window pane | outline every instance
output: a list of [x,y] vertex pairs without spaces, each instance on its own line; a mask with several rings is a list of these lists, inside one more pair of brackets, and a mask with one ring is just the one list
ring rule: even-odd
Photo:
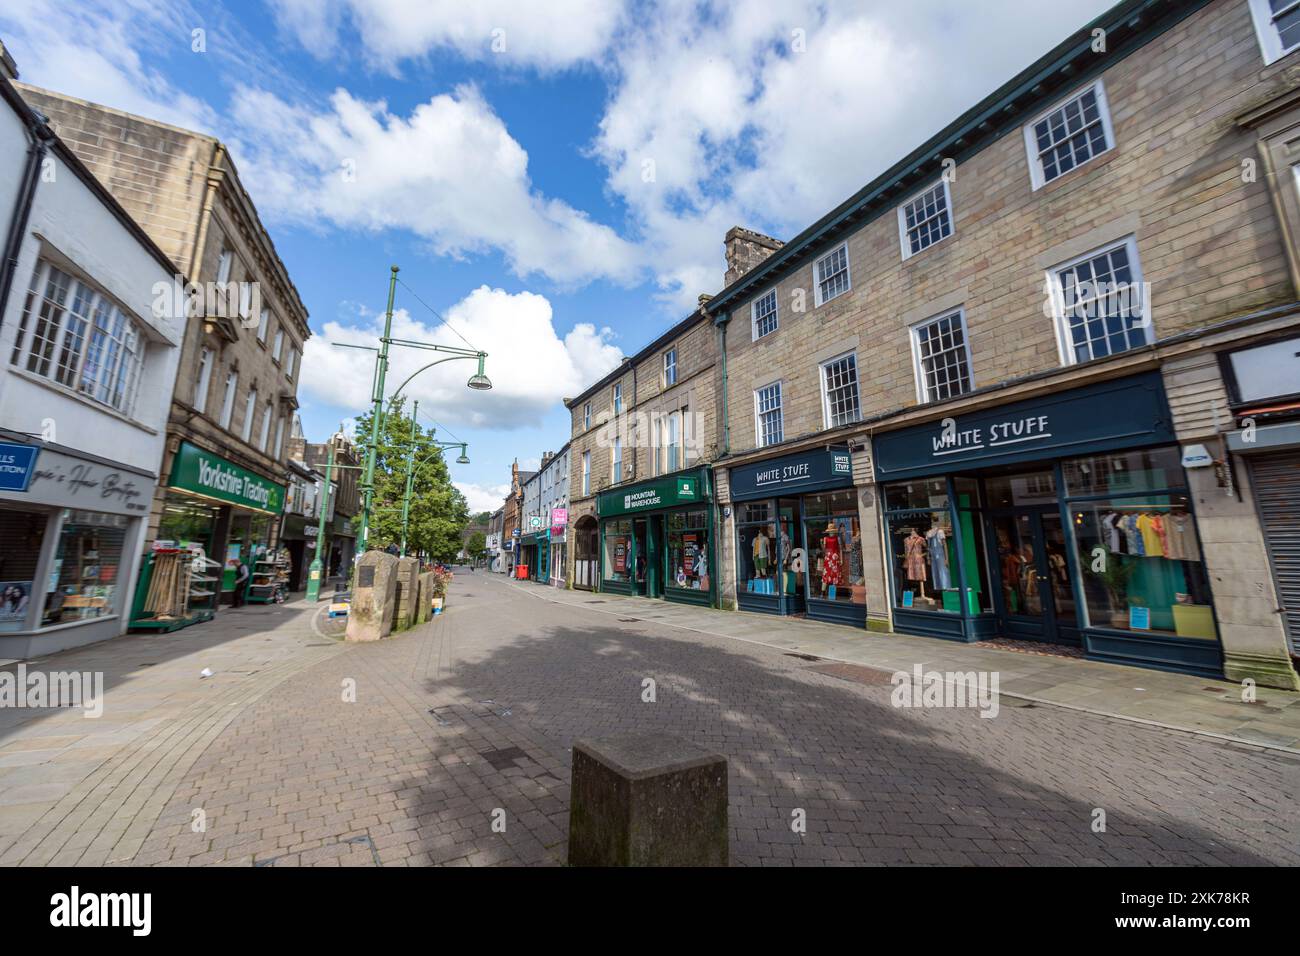
[[128,520],[124,517],[93,512],[70,511],[65,513],[64,523],[56,546],[54,567],[50,578],[56,586],[46,595],[42,624],[50,625],[108,615],[117,612],[118,577]]
[[910,253],[917,253],[951,234],[951,223],[944,183],[940,183],[905,206],[904,211],[905,225]]
[[1108,147],[1095,90],[1090,88],[1037,123],[1033,131],[1044,179],[1047,182],[1085,162]]
[[1062,464],[1068,495],[1086,496],[1178,488],[1186,487],[1186,480],[1181,463],[1181,452],[1176,446],[1163,448],[1107,454],[1069,460]]
[[1209,584],[1202,560],[1189,501],[1186,495],[1148,495],[1072,505],[1071,510],[1089,626],[1121,629],[1135,636],[1146,634],[1217,640],[1209,593]]
[[909,511],[946,509],[948,505],[946,482],[942,478],[898,483],[885,486],[884,493],[886,510],[893,511],[905,510]]
[[866,604],[859,521],[855,492],[844,491],[804,497],[805,514],[804,531],[808,554],[809,597],[855,604]]
[[923,394],[925,401],[939,401],[965,394],[972,389],[963,320],[960,311],[935,320],[916,329],[917,348]]
[[834,427],[858,421],[860,417],[856,363],[856,356],[850,355],[829,363],[823,367],[827,407],[828,427]]
[[1148,344],[1148,334],[1145,320],[1144,289],[1134,279],[1127,246],[1121,245],[1058,272],[1063,308],[1062,317],[1075,362],[1081,362],[1121,352]]
[[668,583],[674,587],[696,590],[707,590],[710,585],[707,551],[707,529],[701,513],[684,515],[683,529],[667,532]]
[[753,307],[754,325],[754,337],[759,338],[776,330],[778,326],[776,290],[772,290],[755,302]]

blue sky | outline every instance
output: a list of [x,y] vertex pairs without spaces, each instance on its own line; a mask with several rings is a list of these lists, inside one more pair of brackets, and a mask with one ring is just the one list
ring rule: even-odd
[[[847,2],[824,0],[664,0],[555,0],[539,5],[502,0],[265,0],[196,4],[177,0],[4,0],[0,32],[27,82],[218,136],[227,144],[312,318],[299,392],[305,433],[317,441],[362,409],[370,388],[369,355],[329,344],[373,338],[383,308],[390,264],[399,264],[397,335],[464,345],[415,295],[489,357],[490,393],[465,390],[470,364],[452,361],[424,375],[408,390],[443,434],[470,442],[471,466],[453,466],[453,476],[476,509],[499,504],[513,457],[526,466],[566,442],[570,423],[559,398],[575,393],[688,312],[698,295],[721,288],[724,232],[738,223],[785,239],[797,232],[1106,7],[1107,0]],[[413,351],[394,356],[394,384],[433,356]]]

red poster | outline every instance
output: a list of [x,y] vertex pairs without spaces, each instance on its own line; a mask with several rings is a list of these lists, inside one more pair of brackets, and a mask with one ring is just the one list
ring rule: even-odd
[[626,573],[627,561],[627,548],[626,539],[617,539],[615,544],[614,553],[614,570],[618,573]]

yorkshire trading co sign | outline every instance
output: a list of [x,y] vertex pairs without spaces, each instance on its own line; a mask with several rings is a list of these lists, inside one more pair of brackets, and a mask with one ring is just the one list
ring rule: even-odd
[[247,508],[278,514],[283,510],[284,487],[246,470],[237,465],[186,442],[182,442],[175,459],[170,482],[171,487],[192,492]]
[[885,480],[943,473],[961,469],[1088,454],[1176,441],[1159,372],[1145,374],[1078,388],[875,436],[874,447],[877,480]]

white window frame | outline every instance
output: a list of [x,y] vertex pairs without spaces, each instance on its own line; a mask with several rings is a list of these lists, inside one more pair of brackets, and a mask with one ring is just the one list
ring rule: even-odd
[[589,450],[583,452],[582,459],[582,473],[581,478],[583,495],[589,495],[591,492],[591,454]]
[[611,451],[611,480],[614,485],[622,482],[623,461],[622,455],[623,451],[622,447],[621,436],[614,436]]
[[283,348],[284,338],[284,331],[283,326],[277,326],[272,351],[272,358],[278,365],[280,362]]
[[[823,427],[827,429],[843,427],[862,421],[861,367],[856,352],[852,350],[827,359],[819,364],[819,374],[823,416]],[[832,424],[831,406],[828,388],[827,373],[827,367],[850,357],[853,357],[855,376],[854,385],[857,410],[857,417],[851,421]]]
[[255,414],[258,393],[256,388],[251,388],[247,393],[245,410],[241,430],[240,436],[243,441],[251,443],[252,429],[252,425]]
[[[751,301],[751,331],[752,341],[756,341],[774,333],[779,330],[779,297],[777,293],[777,289],[774,287]],[[773,325],[767,332],[759,333],[759,305],[770,297],[772,301],[771,317]]]
[[680,453],[682,445],[682,414],[680,410],[675,410],[669,414],[665,451],[665,461],[666,473],[672,473],[685,466]]
[[938,400],[929,394],[920,348],[920,332],[936,322],[958,316],[961,327],[968,379],[965,395],[975,390],[975,383],[969,333],[964,306],[940,312],[912,325],[909,329],[909,335],[918,403],[925,404]]
[[[784,439],[784,391],[782,379],[773,382],[769,382],[753,390],[753,401],[756,447],[760,448],[781,443]],[[778,401],[776,407],[780,424],[780,436],[775,442],[765,442],[760,411],[760,393],[773,387],[777,388]]]
[[586,402],[584,405],[583,416],[584,426],[584,430],[589,430],[591,427],[591,417],[592,407],[591,402]]
[[223,285],[229,282],[230,277],[233,265],[234,253],[228,248],[223,248],[220,255],[216,276],[216,282]]
[[272,405],[269,401],[265,407],[259,431],[259,437],[258,446],[259,450],[265,452],[270,435],[270,424],[272,416]]
[[281,458],[283,450],[283,440],[285,421],[284,417],[282,416],[277,419],[275,438],[275,452],[274,456],[277,460]]
[[[1083,254],[1054,265],[1047,270],[1046,279],[1050,293],[1053,321],[1058,347],[1058,355],[1063,367],[1078,364],[1074,355],[1074,347],[1069,337],[1066,321],[1063,289],[1059,276],[1060,272],[1117,248],[1126,247],[1133,283],[1141,285],[1144,280],[1135,237],[1131,234],[1123,238],[1097,247]],[[1147,346],[1155,342],[1155,332],[1151,314],[1151,303],[1145,294],[1142,303],[1142,318]],[[1126,352],[1111,352],[1109,358]]]
[[[812,265],[812,275],[815,307],[819,307],[823,304],[850,292],[852,288],[851,265],[847,248],[847,239],[829,251],[815,259]],[[822,262],[838,254],[842,250],[844,254],[844,264],[845,288],[829,298],[823,298],[822,291],[822,281],[819,277],[819,267]]]
[[[1035,116],[1022,127],[1033,191],[1037,191],[1050,182],[1054,182],[1092,163],[1098,158],[1112,151],[1116,145],[1108,101],[1103,81],[1099,77],[1063,97]],[[1107,145],[1106,149],[1095,153],[1087,160],[1064,173],[1060,173],[1048,181],[1042,164],[1033,127],[1052,113],[1086,94],[1090,89],[1094,92],[1097,100],[1099,115]]]
[[267,333],[269,325],[269,309],[264,307],[261,311],[257,333],[257,339],[259,343],[265,345]]
[[671,387],[677,383],[677,360],[675,347],[666,351],[663,355],[663,376],[664,388]]
[[1280,33],[1274,24],[1274,15],[1267,0],[1249,0],[1249,6],[1265,64],[1268,65],[1300,49],[1300,43],[1289,48],[1283,48]]
[[233,414],[234,402],[238,384],[238,371],[230,370],[227,376],[220,419],[220,424],[223,429],[230,430]]
[[612,402],[613,414],[617,416],[622,413],[623,407],[623,397],[622,382],[618,382],[613,385]]
[[[955,222],[950,184],[947,177],[941,177],[909,197],[897,207],[897,214],[902,260],[906,261],[913,257],[921,254],[949,239],[955,234]],[[912,252],[908,227],[906,223],[906,211],[907,207],[935,189],[938,186],[942,186],[945,208],[948,218],[948,233],[916,252]]]
[[654,420],[654,474],[657,476],[665,473],[663,466],[664,460],[665,435],[664,420],[662,414],[656,414]]
[[205,412],[210,384],[212,368],[215,362],[215,351],[204,345],[201,349],[199,368],[192,405],[200,413]]
[[293,379],[298,363],[298,350],[296,346],[291,346],[286,356],[285,370],[286,370],[286,378]]

